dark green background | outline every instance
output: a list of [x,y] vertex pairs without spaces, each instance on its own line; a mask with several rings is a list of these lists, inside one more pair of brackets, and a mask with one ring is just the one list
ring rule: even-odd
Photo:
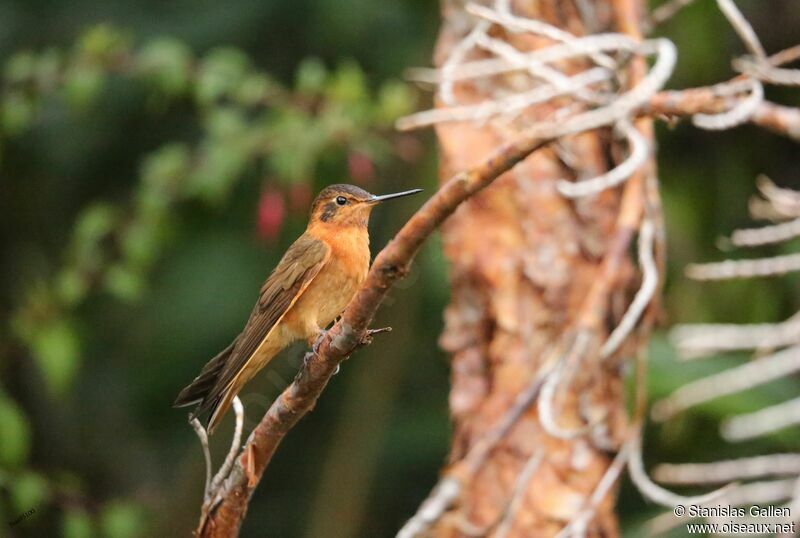
[[[183,536],[195,525],[202,490],[203,464],[199,446],[183,411],[169,407],[178,390],[241,329],[264,277],[305,224],[305,214],[291,213],[277,243],[268,246],[255,234],[258,196],[264,184],[276,178],[249,171],[220,202],[207,204],[191,200],[173,207],[167,241],[136,300],[122,301],[105,292],[92,293],[73,313],[81,343],[78,372],[63,395],[50,392],[25,343],[4,327],[0,349],[0,386],[21,409],[30,428],[30,452],[23,463],[0,468],[0,536]],[[343,365],[316,408],[285,440],[252,501],[242,536],[338,536],[346,528],[356,536],[390,536],[414,510],[435,482],[448,449],[448,364],[436,343],[447,298],[446,267],[434,239],[419,257],[411,278],[394,291],[376,323],[395,328]],[[360,65],[371,88],[401,76],[405,67],[429,65],[439,21],[438,3],[420,0],[264,1],[4,1],[0,1],[0,59],[25,49],[68,48],[88,26],[105,22],[128,32],[135,45],[166,34],[184,40],[198,57],[220,45],[243,49],[256,69],[291,87],[298,64],[309,55],[320,58],[330,69],[349,59]],[[124,205],[133,195],[142,158],[169,140],[196,140],[195,109],[185,101],[162,108],[149,106],[144,94],[119,80],[106,86],[97,102],[76,113],[54,100],[24,134],[3,137],[0,165],[0,307],[10,320],[32,286],[51,277],[63,260],[73,225],[86,204],[104,200]],[[659,164],[669,237],[669,273],[665,299],[668,323],[700,321],[747,322],[782,320],[797,309],[797,277],[702,285],[683,278],[686,263],[725,258],[714,246],[717,238],[750,223],[745,206],[757,174],[765,173],[784,186],[800,181],[800,160],[796,144],[748,126],[717,134],[680,125],[659,128]],[[797,394],[796,378],[704,406],[647,432],[647,462],[692,461],[797,449],[796,430],[738,446],[724,445],[715,432],[721,417]],[[728,61],[743,50],[712,1],[699,1],[659,30],[679,46],[679,66],[669,85],[677,88],[723,81],[732,75]],[[800,35],[800,5],[790,0],[740,1],[770,52],[786,47]],[[381,192],[413,187],[436,188],[435,143],[430,132],[416,135],[426,151],[411,163],[389,158],[378,161],[377,178],[368,188]],[[654,340],[650,374],[653,395],[664,395],[688,380],[744,359],[726,357],[691,365],[677,364],[662,332]],[[298,346],[243,392],[249,427],[294,373],[302,350]],[[373,250],[379,249],[422,200],[410,198],[376,211],[372,224]],[[625,484],[619,508],[624,528],[634,537],[641,522],[660,511]],[[22,513],[14,503],[23,476],[40,477],[50,493],[37,497],[36,514],[12,528],[4,525]],[[314,170],[313,189],[347,179],[345,160],[337,151]],[[232,425],[228,419],[211,441],[217,457],[226,451]],[[797,93],[768,91],[769,98],[798,106]],[[790,249],[791,245],[752,252],[762,256]],[[431,99],[422,92],[419,107]]]

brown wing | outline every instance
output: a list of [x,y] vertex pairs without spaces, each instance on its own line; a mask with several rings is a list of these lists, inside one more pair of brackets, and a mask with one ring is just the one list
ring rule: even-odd
[[201,404],[208,394],[212,391],[218,380],[236,344],[236,339],[231,344],[208,362],[202,369],[199,375],[187,386],[181,391],[173,405],[176,407],[181,407],[198,404]]
[[329,259],[331,249],[323,242],[304,233],[288,250],[261,289],[259,300],[235,346],[225,374],[219,381],[230,382],[243,367],[272,329],[296,301]]
[[232,350],[213,386],[194,415],[200,415],[210,410],[213,416],[218,407],[221,414],[225,411],[220,404],[223,400],[229,401],[233,395],[227,395],[228,389],[239,374],[245,367],[261,343],[269,334],[305,290],[330,257],[330,248],[323,242],[304,233],[288,250],[261,289],[259,298],[242,333],[237,337]]

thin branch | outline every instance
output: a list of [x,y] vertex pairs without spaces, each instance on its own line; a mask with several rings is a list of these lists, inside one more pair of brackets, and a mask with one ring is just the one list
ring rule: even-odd
[[618,126],[619,130],[626,136],[630,150],[630,155],[621,163],[611,170],[599,176],[574,183],[564,180],[559,180],[556,186],[560,193],[569,198],[574,198],[596,194],[604,190],[615,187],[629,178],[646,162],[650,155],[648,143],[628,121],[621,121]]
[[[671,42],[662,38],[640,42],[621,34],[611,33],[579,37],[567,44],[556,44],[531,52],[521,53],[521,60],[528,62],[553,63],[588,56],[596,52],[606,52],[617,51],[635,54],[650,54],[657,53],[658,43]],[[446,74],[442,69],[420,68],[409,69],[406,74],[411,80],[436,84],[440,84],[450,80],[454,82],[503,74],[512,71],[520,71],[525,69],[528,64],[511,65],[503,58],[487,58],[463,63]]]
[[200,441],[202,447],[206,470],[206,474],[204,490],[204,499],[208,496],[210,488],[212,471],[212,465],[207,433],[205,429],[198,419],[194,418],[190,422]]
[[479,36],[484,35],[491,25],[485,21],[479,21],[471,31],[457,44],[452,49],[448,57],[444,62],[442,66],[442,72],[444,80],[440,89],[440,97],[443,103],[449,106],[457,105],[456,101],[453,82],[450,74],[463,59],[475,46]]
[[[476,3],[469,3],[465,8],[467,12],[504,27],[513,32],[525,32],[543,36],[568,45],[574,44],[578,37],[571,33],[549,24],[543,21],[515,16],[509,12],[496,11]],[[596,64],[609,69],[614,69],[617,63],[614,59],[600,52],[588,54]]]
[[791,272],[800,271],[800,254],[789,254],[767,258],[736,260],[727,260],[722,262],[702,264],[690,264],[686,269],[686,275],[690,278],[698,280],[722,280],[781,275]]
[[736,486],[730,484],[707,494],[696,496],[682,496],[669,491],[652,482],[645,471],[642,458],[641,435],[636,435],[631,438],[630,456],[628,460],[628,469],[631,480],[645,497],[656,503],[673,509],[676,505],[696,505],[718,500]]
[[597,485],[585,506],[578,515],[571,520],[559,533],[555,538],[567,538],[574,535],[581,536],[586,536],[585,528],[595,513],[600,504],[617,481],[622,472],[625,468],[629,457],[630,444],[625,442],[620,449],[609,467]]
[[775,225],[758,228],[735,230],[730,238],[733,245],[739,247],[749,247],[758,246],[783,242],[794,238],[800,236],[800,219],[795,219],[791,221]]
[[513,113],[533,105],[549,101],[556,98],[572,94],[578,89],[610,78],[610,73],[604,69],[597,68],[583,72],[567,78],[567,83],[563,87],[558,88],[551,84],[545,84],[524,92],[497,99],[484,101],[477,104],[456,106],[445,108],[436,108],[412,114],[398,120],[396,127],[400,130],[411,130],[429,126],[440,123],[464,121],[479,121],[503,114]]
[[678,325],[670,333],[670,338],[681,354],[682,358],[693,358],[709,356],[722,351],[727,351],[772,348],[780,348],[800,342],[800,311],[788,319],[780,323],[748,324],[700,324]]
[[[664,91],[656,94],[650,102],[640,110],[640,114],[673,117],[685,117],[700,114],[712,115],[735,109],[740,101],[734,97],[742,91],[747,90],[750,78],[743,75],[721,84],[697,88],[690,88],[677,91]],[[800,142],[800,112],[797,108],[782,106],[762,100],[750,116],[748,121],[758,126],[775,132]],[[785,49],[769,57],[765,63],[774,67],[795,61],[800,58],[800,45]]]
[[652,417],[657,421],[664,421],[684,410],[704,402],[723,396],[746,390],[800,371],[800,346],[795,346],[774,354],[768,357],[757,359],[689,383],[676,390],[672,395],[655,403],[652,409]]
[[796,142],[800,142],[800,109],[793,107],[784,106],[764,101],[756,110],[750,119],[750,122],[755,125],[787,137]]
[[[556,404],[556,394],[559,388],[562,388],[562,378],[566,372],[571,374],[578,370],[580,364],[583,360],[591,340],[590,333],[586,331],[579,331],[575,337],[574,342],[566,356],[560,359],[551,373],[545,378],[537,404],[540,424],[548,435],[560,439],[572,439],[588,432],[590,427],[567,429],[560,425],[557,418],[559,413]],[[568,385],[573,376],[567,374],[564,386]]]
[[650,303],[656,291],[659,281],[659,276],[653,253],[654,239],[654,226],[650,220],[646,220],[641,224],[638,248],[639,264],[643,274],[641,286],[623,317],[601,348],[601,357],[605,358],[611,356],[619,347],[635,327],[645,309]]
[[506,538],[516,520],[516,516],[528,491],[528,487],[530,483],[540,466],[544,456],[544,451],[540,448],[530,457],[524,466],[516,482],[510,502],[500,522],[494,535],[494,538]]
[[[657,91],[661,89],[673,71],[677,54],[674,44],[668,40],[661,38],[638,43],[622,35],[612,34],[579,38],[569,44],[558,44],[530,53],[520,53],[515,64],[510,64],[506,58],[481,60],[464,64],[445,73],[441,71],[434,71],[434,80],[451,82],[462,79],[488,76],[512,70],[526,69],[532,61],[542,65],[556,60],[600,50],[605,46],[609,49],[629,50],[638,54],[656,55],[656,60],[651,70],[632,88],[626,92],[616,96],[610,104],[564,118],[535,123],[527,133],[542,138],[555,138],[613,124],[628,118],[637,110],[647,104]],[[430,124],[435,116],[442,121],[450,120],[445,107],[444,112],[425,111],[397,121],[397,128],[403,130]],[[587,48],[595,43],[599,48]]]
[[582,86],[575,87],[569,83],[571,78],[554,68],[549,67],[546,63],[535,60],[525,59],[523,53],[507,43],[498,39],[491,38],[486,35],[480,35],[476,43],[486,50],[507,61],[511,66],[521,68],[528,72],[532,77],[543,80],[559,90],[563,90],[567,88],[572,88],[572,92],[577,99],[594,103],[600,103],[604,100]]
[[800,423],[800,398],[797,398],[775,405],[760,409],[752,413],[732,417],[725,420],[721,427],[721,433],[724,439],[734,442],[747,440],[773,433],[780,430]]
[[414,516],[407,521],[397,534],[395,538],[415,538],[421,535],[435,523],[441,516],[446,511],[453,505],[460,495],[461,489],[461,484],[457,479],[445,477],[438,482],[427,499],[422,504]]
[[774,223],[784,222],[788,219],[797,217],[799,215],[793,214],[788,215],[780,210],[772,203],[757,196],[751,196],[747,203],[748,207],[748,213],[752,219],[767,221]]
[[800,475],[800,454],[788,453],[786,454],[775,454],[719,461],[708,463],[660,464],[654,468],[653,476],[659,482],[676,485],[689,485],[723,483],[740,480],[790,475]]
[[768,176],[761,174],[756,180],[756,186],[763,196],[780,212],[789,217],[795,217],[800,216],[800,192],[785,188],[778,187]]
[[244,417],[244,409],[241,401],[238,396],[234,396],[233,407],[235,414],[235,429],[230,449],[227,456],[219,470],[212,480],[209,492],[216,492],[219,488],[222,482],[228,475],[241,445],[241,441]]
[[766,53],[755,31],[732,0],[717,0],[717,4],[745,45],[753,55],[762,60],[766,59]]
[[[719,113],[730,109],[737,104],[729,97],[721,97],[709,87],[684,89],[679,91],[662,91],[653,96],[650,102],[639,110],[639,114],[644,116],[685,117],[700,113]],[[779,105],[763,100],[749,118],[750,123],[800,142],[800,109]]]
[[746,58],[740,58],[733,61],[733,65],[734,69],[747,75],[758,79],[766,83],[775,85],[800,86],[800,70],[796,69],[776,68],[765,63]]
[[653,10],[650,16],[650,26],[657,26],[667,21],[676,15],[679,11],[693,2],[695,0],[670,0],[664,3]]
[[749,79],[750,91],[749,95],[745,98],[738,101],[733,108],[724,112],[716,114],[708,114],[700,113],[692,116],[692,123],[697,127],[707,130],[727,130],[747,122],[756,112],[764,99],[764,94],[763,85],[757,80]]

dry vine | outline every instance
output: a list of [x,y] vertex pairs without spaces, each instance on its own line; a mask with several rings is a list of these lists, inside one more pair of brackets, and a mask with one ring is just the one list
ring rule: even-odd
[[[656,403],[651,411],[655,420],[664,421],[679,412],[719,397],[744,391],[800,371],[800,337],[798,333],[800,313],[783,322],[745,325],[723,324],[699,324],[678,326],[673,329],[671,336],[682,357],[696,359],[730,351],[755,350],[755,358],[751,361],[684,385],[667,398]],[[800,453],[775,454],[698,464],[663,464],[656,467],[654,475],[660,482],[676,485],[696,485],[721,483],[731,481],[750,481],[725,496],[725,504],[736,506],[785,503],[793,515],[775,521],[790,522],[800,506]],[[738,248],[780,243],[796,236],[795,222],[800,216],[800,192],[779,188],[763,175],[757,183],[763,198],[754,198],[751,203],[752,217],[774,221],[768,226],[734,231],[729,242]],[[754,439],[800,424],[800,397],[759,410],[729,418],[721,424],[721,436],[729,442],[740,442]],[[716,280],[776,275],[800,268],[787,267],[782,257],[742,260],[689,266],[686,271],[693,279]],[[665,514],[651,521],[652,530],[662,532],[680,523],[670,514]]]

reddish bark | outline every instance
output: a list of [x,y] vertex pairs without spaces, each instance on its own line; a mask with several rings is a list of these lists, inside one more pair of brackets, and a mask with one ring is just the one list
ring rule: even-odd
[[[645,171],[630,180],[622,190],[611,190],[591,199],[569,202],[556,191],[556,179],[599,175],[612,166],[610,157],[618,154],[607,130],[570,137],[561,143],[573,155],[571,168],[551,149],[533,154],[461,207],[443,227],[444,250],[451,263],[452,300],[445,314],[446,327],[440,343],[452,356],[452,388],[449,401],[455,428],[450,457],[451,469],[456,468],[477,441],[488,434],[514,404],[515,397],[529,385],[542,368],[570,348],[578,333],[588,337],[586,351],[574,356],[569,389],[557,398],[559,424],[565,428],[581,428],[594,419],[605,422],[605,435],[580,435],[573,439],[559,439],[544,433],[533,405],[498,443],[474,475],[466,478],[457,504],[434,525],[435,537],[468,536],[468,529],[497,530],[507,511],[522,469],[538,450],[543,457],[527,487],[506,537],[554,536],[580,512],[606,470],[626,427],[620,364],[613,361],[600,362],[597,350],[628,302],[638,283],[628,252],[645,203]],[[438,126],[442,179],[470,166],[519,133],[486,124],[455,123]],[[586,30],[572,1],[520,0],[512,3],[515,13],[538,18],[581,35]],[[437,51],[438,63],[464,34],[464,15],[458,2],[444,2],[444,20]],[[598,0],[595,7],[610,18],[593,22],[596,28],[630,32],[630,28],[620,28],[627,15],[619,11],[643,4]],[[611,495],[600,506],[588,529],[590,535],[618,535]],[[454,90],[461,103],[483,99],[485,89],[459,83]],[[521,50],[537,49],[548,41],[501,34],[495,32]],[[527,111],[528,118],[545,117],[553,111],[550,104]],[[643,120],[644,133],[649,134],[649,120]]]

